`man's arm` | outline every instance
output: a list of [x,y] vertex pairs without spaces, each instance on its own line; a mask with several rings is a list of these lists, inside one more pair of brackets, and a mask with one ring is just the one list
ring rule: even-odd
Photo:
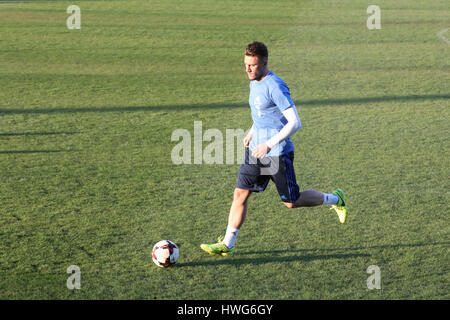
[[253,135],[254,129],[253,124],[251,128],[245,137],[244,138],[243,143],[245,148],[248,148],[250,141]]
[[282,112],[284,116],[288,121],[282,129],[275,135],[265,143],[259,145],[252,151],[252,156],[258,158],[263,158],[270,150],[272,148],[279,143],[289,137],[298,130],[301,126],[300,118],[296,109],[295,105],[290,105],[292,106]]
[[270,149],[277,144],[281,142],[289,137],[298,130],[301,126],[300,119],[297,111],[295,105],[293,105],[287,109],[283,113],[284,117],[286,118],[288,122],[286,124],[279,132],[266,142],[267,145]]

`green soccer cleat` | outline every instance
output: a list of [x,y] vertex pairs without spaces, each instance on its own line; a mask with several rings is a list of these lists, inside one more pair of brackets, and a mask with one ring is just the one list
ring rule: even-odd
[[218,243],[212,244],[201,244],[201,249],[211,254],[213,254],[225,256],[233,255],[234,253],[234,246],[230,249],[226,246],[221,237],[218,238]]
[[345,223],[347,218],[348,210],[348,208],[345,203],[345,198],[343,190],[339,189],[337,189],[331,193],[335,195],[339,198],[337,205],[332,205],[330,209],[334,209],[338,215],[340,223]]

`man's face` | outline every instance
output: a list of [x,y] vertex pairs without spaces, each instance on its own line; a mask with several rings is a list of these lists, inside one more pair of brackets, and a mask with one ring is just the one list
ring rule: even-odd
[[258,56],[249,56],[245,55],[244,62],[249,80],[260,80],[265,73],[266,69],[267,63],[262,61]]

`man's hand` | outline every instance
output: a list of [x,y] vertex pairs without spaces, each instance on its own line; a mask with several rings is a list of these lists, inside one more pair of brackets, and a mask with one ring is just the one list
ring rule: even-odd
[[266,155],[270,150],[266,143],[262,143],[255,147],[252,153],[252,155],[253,157],[261,159],[265,157]]
[[249,144],[252,137],[252,135],[247,135],[243,140],[244,147],[247,148],[249,147]]

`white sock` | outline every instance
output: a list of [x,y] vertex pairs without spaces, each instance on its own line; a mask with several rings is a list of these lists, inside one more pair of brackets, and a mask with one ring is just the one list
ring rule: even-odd
[[231,249],[235,244],[236,238],[240,230],[229,226],[228,225],[225,236],[223,240],[223,241],[227,247],[227,248]]
[[324,204],[337,204],[339,200],[339,197],[333,194],[331,194],[323,193],[324,197],[323,205]]

